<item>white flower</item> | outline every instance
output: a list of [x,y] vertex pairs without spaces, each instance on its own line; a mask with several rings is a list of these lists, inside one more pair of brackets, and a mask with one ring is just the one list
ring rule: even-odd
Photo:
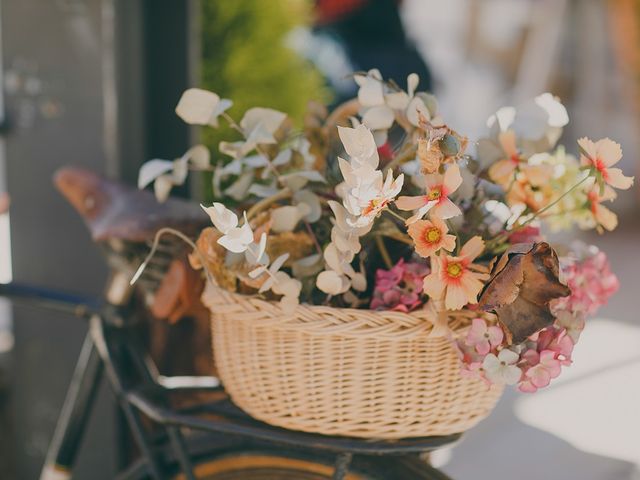
[[497,138],[500,132],[514,131],[518,141],[518,146],[522,151],[523,157],[528,157],[536,153],[547,151],[555,145],[562,132],[562,128],[568,123],[569,119],[566,109],[558,99],[549,93],[544,93],[515,107],[511,106],[503,107],[488,119],[487,126],[492,129],[492,137]]
[[223,205],[216,202],[210,207],[205,207],[201,205],[212,221],[213,225],[224,235],[218,239],[217,243],[221,245],[226,249],[234,253],[244,253],[253,242],[253,232],[247,221],[246,212],[244,215],[244,224],[238,228],[238,220],[237,216]]
[[271,144],[276,143],[274,135],[286,118],[286,114],[272,109],[257,107],[247,111],[240,122],[240,127],[242,128],[245,140],[236,142],[220,142],[219,148],[221,152],[226,154],[234,158],[242,158],[252,151],[258,144]]
[[376,144],[373,135],[369,129],[365,125],[360,125],[355,128],[344,127],[338,126],[338,132],[341,141],[347,154],[349,155],[354,168],[360,167],[366,164],[375,170],[379,163],[379,157]]
[[383,173],[377,169],[379,159],[373,136],[365,126],[360,125],[356,128],[337,127],[346,152],[350,155],[350,161],[338,157],[339,166],[345,180],[346,188],[340,186],[344,205],[349,213],[357,218],[351,223],[351,227],[362,227],[370,224],[373,220],[401,190],[404,178],[402,173],[395,181],[390,170],[383,183]]
[[138,180],[138,188],[142,189],[154,181],[154,192],[156,197],[159,202],[163,202],[167,199],[172,188],[181,185],[185,182],[190,167],[197,170],[202,170],[208,168],[210,164],[210,152],[204,145],[196,145],[188,150],[183,156],[172,161],[159,159],[154,159],[147,162],[140,168]]
[[365,75],[355,75],[354,78],[359,87],[358,96],[358,100],[361,106],[360,113],[364,125],[373,131],[373,135],[378,145],[382,145],[386,142],[388,129],[393,125],[395,115],[393,110],[385,101],[385,87],[380,72],[376,69],[372,69]]
[[356,222],[356,218],[350,215],[344,207],[344,206],[334,201],[328,201],[328,205],[333,211],[335,219],[335,223],[331,233],[331,241],[335,244],[339,251],[346,252],[350,252],[354,255],[360,251],[361,247],[359,239],[371,230],[372,224],[367,225],[363,227],[355,227],[352,225]]
[[242,253],[246,251],[249,246],[253,241],[253,233],[248,223],[244,223],[243,226],[231,229],[224,235],[218,239],[217,243],[221,245],[228,250],[235,253]]
[[419,83],[419,76],[413,72],[407,78],[407,95],[403,92],[392,94],[388,96],[388,103],[392,104],[396,108],[403,109],[406,117],[413,126],[418,126],[420,113],[428,120],[432,120],[432,115],[424,100],[424,95],[420,94],[416,95],[416,90]]
[[375,177],[374,183],[363,183],[357,187],[350,190],[344,201],[344,204],[348,212],[357,217],[352,225],[356,227],[362,227],[372,223],[375,218],[401,191],[404,179],[404,174],[400,174],[394,181],[392,171],[389,171],[383,184],[382,181],[382,173]]
[[214,202],[211,207],[207,207],[200,205],[209,216],[213,224],[221,233],[225,234],[230,230],[238,226],[238,219],[236,214],[224,206],[222,203]]
[[498,356],[492,353],[488,354],[485,358],[482,365],[486,378],[493,383],[498,384],[505,384],[512,385],[517,383],[520,379],[522,374],[521,369],[515,365],[520,358],[518,354],[508,349],[504,349],[499,352]]
[[360,74],[354,76],[355,82],[359,85],[358,98],[359,103],[364,107],[371,107],[384,104],[384,87],[381,72],[377,69],[370,69],[365,76]]
[[218,126],[218,117],[225,111],[232,106],[232,101],[227,99],[222,99],[216,94],[212,92],[196,88],[190,88],[183,93],[175,110],[177,115],[184,121],[189,124]]

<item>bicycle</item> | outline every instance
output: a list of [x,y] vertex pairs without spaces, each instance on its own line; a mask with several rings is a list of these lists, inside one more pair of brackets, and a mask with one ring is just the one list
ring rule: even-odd
[[[290,479],[381,480],[386,479],[445,480],[450,477],[429,465],[424,457],[431,451],[458,441],[460,435],[387,441],[325,436],[276,428],[252,419],[230,402],[218,380],[213,377],[165,377],[159,374],[134,332],[141,326],[138,311],[142,301],[136,290],[148,295],[163,278],[159,271],[180,251],[176,244],[166,243],[154,269],[134,289],[129,282],[156,231],[168,225],[192,235],[203,226],[203,217],[197,207],[178,199],[171,199],[160,208],[151,194],[106,181],[86,172],[68,171],[68,178],[80,183],[74,186],[82,198],[68,198],[83,213],[93,236],[102,246],[112,271],[102,299],[87,298],[29,286],[11,284],[0,286],[0,294],[47,308],[61,310],[88,321],[89,326],[40,476],[40,480],[61,480],[71,478],[75,461],[97,389],[104,372],[139,452],[139,457],[117,475],[118,479],[154,478],[225,480],[235,479],[262,480]],[[176,399],[195,392],[207,392],[208,402],[177,407]],[[90,215],[97,198],[107,202],[108,214]]]

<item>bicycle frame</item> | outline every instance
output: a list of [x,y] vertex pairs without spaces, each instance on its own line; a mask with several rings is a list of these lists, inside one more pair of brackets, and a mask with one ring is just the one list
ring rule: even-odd
[[[185,377],[179,382],[159,376],[150,360],[145,355],[131,333],[138,323],[130,302],[120,305],[61,294],[57,292],[15,285],[0,286],[0,294],[25,300],[50,308],[60,309],[89,320],[89,326],[46,458],[40,480],[62,480],[71,478],[72,469],[98,387],[105,373],[140,453],[140,459],[117,477],[123,480],[147,475],[159,480],[167,478],[167,471],[178,467],[187,480],[195,479],[193,458],[214,444],[237,442],[268,445],[276,444],[293,449],[324,452],[335,455],[334,479],[341,480],[347,475],[353,455],[404,455],[428,452],[457,441],[460,435],[393,441],[378,441],[328,436],[292,431],[270,426],[250,418],[227,400],[217,379],[210,377]],[[169,400],[174,393],[201,390],[220,394],[220,400],[181,410],[171,409]],[[183,428],[205,432],[209,435],[188,440],[182,432]],[[145,427],[145,417],[160,429],[156,436]],[[203,414],[215,414],[217,419],[203,418]],[[442,474],[442,480],[449,478]]]

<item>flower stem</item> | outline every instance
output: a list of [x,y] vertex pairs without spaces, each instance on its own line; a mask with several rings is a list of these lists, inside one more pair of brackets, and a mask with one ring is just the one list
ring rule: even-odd
[[386,165],[383,170],[384,175],[388,171],[392,171],[396,167],[409,160],[415,155],[417,148],[416,146],[410,143],[406,143],[402,148],[400,152],[398,152],[397,156]]
[[384,243],[382,236],[376,234],[375,239],[376,245],[387,268],[390,270],[393,266],[391,258],[387,249]]
[[389,232],[381,234],[382,235],[392,239],[406,244],[411,246],[415,246],[413,240],[409,236],[398,231],[399,232]]
[[406,219],[397,213],[388,208],[386,208],[382,211],[385,212],[386,212],[398,220],[399,220],[404,224],[406,223]]
[[133,276],[130,281],[130,285],[134,285],[141,276],[158,249],[161,237],[166,234],[171,234],[181,239],[191,247],[198,257],[209,281],[212,285],[217,286],[217,283],[212,273],[207,267],[207,263],[205,259],[195,243],[191,239],[181,232],[172,228],[166,227],[157,231],[150,251]]
[[308,221],[304,220],[306,221],[303,222],[308,233],[312,239],[317,251],[321,256],[323,253],[321,246],[319,243],[317,238],[311,226]]
[[486,250],[505,240],[514,233],[522,229],[538,218],[550,209],[557,205],[560,201],[571,193],[586,181],[592,175],[588,174],[580,180],[552,202],[533,214],[532,216],[522,223],[516,226],[510,230],[499,235],[487,243]]
[[[275,166],[273,165],[271,160],[264,150],[258,145],[256,145],[255,149],[260,155],[264,157],[267,162],[267,166],[273,173],[280,184],[283,184],[283,182],[279,172]],[[246,139],[246,134],[240,125],[236,123],[231,116],[227,113],[223,111],[222,115],[232,128],[239,132]]]
[[263,199],[253,205],[247,212],[247,218],[250,219],[276,202],[288,198],[292,195],[292,191],[288,188],[286,188],[269,197]]

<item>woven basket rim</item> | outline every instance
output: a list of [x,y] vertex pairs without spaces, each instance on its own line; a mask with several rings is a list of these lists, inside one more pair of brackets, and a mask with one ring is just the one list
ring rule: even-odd
[[[336,333],[361,335],[365,331],[382,335],[386,337],[405,333],[422,334],[433,336],[445,336],[451,333],[459,333],[467,328],[472,318],[492,316],[484,311],[463,310],[447,313],[443,328],[437,328],[438,319],[433,320],[433,313],[425,309],[420,309],[409,312],[402,312],[386,310],[376,310],[304,304],[300,304],[290,313],[285,314],[277,302],[263,299],[255,296],[232,292],[208,282],[202,296],[203,304],[215,314],[216,309],[225,304],[233,304],[242,309],[242,320],[256,322],[261,324],[280,325],[290,328],[294,324],[306,330],[325,331],[332,328]],[[214,301],[214,297],[223,301]]]

